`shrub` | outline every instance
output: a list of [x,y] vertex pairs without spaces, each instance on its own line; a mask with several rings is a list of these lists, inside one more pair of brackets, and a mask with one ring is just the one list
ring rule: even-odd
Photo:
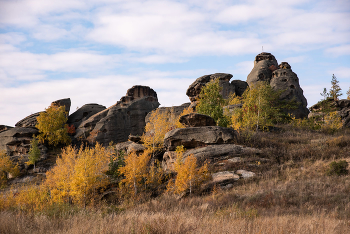
[[9,156],[4,152],[0,152],[0,187],[5,187],[8,179],[8,174],[10,174],[14,177],[18,176],[19,174],[19,170],[18,165],[15,165],[11,160]]
[[347,161],[343,160],[338,161],[340,162],[333,161],[332,164],[331,162],[328,169],[326,173],[326,174],[330,176],[333,175],[341,176],[342,175],[346,175],[350,172],[347,169],[348,165]]

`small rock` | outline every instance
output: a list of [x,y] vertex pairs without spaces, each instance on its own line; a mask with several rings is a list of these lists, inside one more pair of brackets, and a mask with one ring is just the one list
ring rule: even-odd
[[239,180],[240,177],[232,172],[228,171],[221,171],[223,172],[219,172],[212,174],[213,182],[216,183],[224,183],[230,181],[234,181]]
[[233,163],[242,162],[242,158],[240,157],[236,157],[228,159],[228,161]]
[[251,178],[256,176],[257,175],[253,172],[244,170],[237,170],[236,173],[237,174],[241,176],[241,177],[245,179],[247,178]]

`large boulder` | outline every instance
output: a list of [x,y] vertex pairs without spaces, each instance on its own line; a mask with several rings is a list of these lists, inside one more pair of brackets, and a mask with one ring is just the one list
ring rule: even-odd
[[271,53],[262,52],[256,56],[254,62],[254,66],[247,78],[247,81],[250,87],[262,81],[269,83],[273,89],[283,91],[280,97],[281,100],[289,101],[293,99],[298,102],[297,109],[284,110],[288,113],[293,114],[297,118],[304,118],[308,116],[309,112],[307,108],[307,101],[303,94],[303,90],[301,89],[297,75],[292,71],[291,66],[286,62],[282,62],[279,66],[275,57]]
[[0,151],[4,151],[10,156],[19,156],[26,155],[28,152],[30,148],[30,144],[33,136],[38,134],[38,130],[34,128],[15,127],[6,131],[0,132]]
[[145,125],[145,118],[148,113],[158,107],[159,105],[156,92],[152,89],[146,86],[134,86],[127,91],[127,95],[123,97],[114,105],[93,115],[89,118],[81,123],[77,129],[74,138],[82,140],[87,140],[91,143],[98,142],[106,146],[112,141],[116,143],[127,141],[130,134],[135,135],[142,135]]
[[303,90],[301,89],[297,75],[292,71],[291,67],[288,63],[284,62],[279,65],[279,69],[275,70],[272,74],[272,78],[270,82],[271,87],[276,90],[283,90],[280,96],[281,100],[289,101],[294,100],[299,103],[297,109],[288,110],[288,112],[297,118],[304,118],[308,116],[309,112],[307,105],[307,101],[303,94]]
[[[190,149],[186,151],[183,155],[184,159],[190,155],[196,157],[198,164],[201,165],[205,162],[212,163],[230,158],[241,157],[247,157],[259,154],[262,152],[258,149],[232,144],[219,144],[217,145],[210,145],[194,149]],[[174,162],[176,161],[177,155],[175,151],[168,151],[164,153],[163,158],[162,167],[166,170],[172,171]]]
[[32,114],[19,121],[14,125],[17,127],[35,127],[38,122],[37,119],[37,117],[42,113],[44,112],[38,112],[33,114]]
[[179,122],[185,126],[186,127],[192,127],[209,126],[216,126],[216,124],[215,120],[211,117],[207,115],[195,113],[189,113],[191,114],[184,115],[180,117]]
[[205,85],[211,81],[216,80],[214,79],[219,79],[219,83],[222,88],[221,93],[223,97],[223,98],[227,98],[233,93],[235,93],[235,86],[230,84],[229,82],[232,77],[232,75],[231,74],[221,73],[216,73],[209,75],[205,75],[196,79],[189,87],[186,92],[186,95],[190,98],[191,102],[194,102],[198,100],[200,92]]
[[336,105],[339,110],[339,114],[342,119],[343,125],[343,127],[350,128],[350,100],[344,99],[336,101]]
[[236,135],[235,131],[231,128],[227,128],[216,126],[207,126],[203,127],[196,127],[180,128],[172,130],[166,133],[164,139],[164,147],[169,151],[173,151],[177,148],[175,147],[183,145],[187,149],[205,146],[215,144],[224,144],[233,143],[235,139]]
[[93,115],[98,113],[106,109],[106,107],[98,104],[86,104],[84,105],[69,116],[68,119],[67,124],[72,125],[76,128],[78,128],[81,123],[89,118]]

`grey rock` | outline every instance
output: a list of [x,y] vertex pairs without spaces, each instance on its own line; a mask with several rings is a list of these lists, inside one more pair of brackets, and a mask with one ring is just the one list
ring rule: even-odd
[[0,132],[6,131],[13,128],[13,127],[5,125],[0,125]]
[[77,129],[74,138],[82,140],[87,140],[91,143],[99,142],[106,147],[112,140],[115,143],[127,141],[130,134],[135,135],[142,135],[145,125],[145,118],[148,113],[158,107],[159,105],[156,92],[152,89],[146,86],[134,86],[127,91],[127,96],[122,97],[116,104],[104,110],[97,113],[81,123]]
[[78,128],[81,123],[89,118],[93,115],[102,111],[106,109],[106,107],[98,104],[86,104],[84,105],[69,116],[68,119],[67,123],[68,125],[72,125],[76,128]]
[[180,128],[172,130],[166,133],[164,139],[164,147],[169,151],[173,151],[177,148],[175,147],[183,145],[187,149],[199,147],[214,144],[224,144],[233,143],[236,136],[235,130],[231,128],[227,128],[216,126],[206,126],[204,127],[196,127]]
[[44,112],[38,112],[33,114],[32,114],[19,121],[14,125],[17,127],[35,127],[38,122],[37,119],[37,117],[42,113]]
[[134,142],[133,142],[128,146],[127,153],[127,154],[131,154],[129,153],[134,152],[138,154],[138,153],[142,153],[146,148],[141,144],[138,144]]
[[189,113],[191,114],[184,115],[180,117],[179,122],[185,126],[186,127],[192,127],[209,126],[216,126],[216,124],[215,120],[211,117],[207,115],[195,113]]
[[283,63],[279,66],[282,68],[275,70],[272,74],[272,78],[270,83],[271,87],[277,90],[283,90],[283,91],[280,97],[281,100],[289,101],[293,99],[299,103],[298,108],[293,110],[286,111],[291,114],[297,118],[304,118],[308,116],[309,112],[307,105],[307,101],[303,94],[303,90],[301,88],[299,84],[299,80],[297,76],[291,69],[289,63]]
[[125,142],[117,143],[115,147],[115,149],[118,151],[116,152],[123,151],[126,153],[127,152],[129,147],[133,142],[131,141],[127,141]]
[[263,52],[256,56],[254,62],[254,66],[247,78],[247,82],[249,86],[253,85],[259,81],[263,81],[270,82],[270,81],[272,77],[272,72],[278,68],[278,64],[277,61],[273,55],[269,53]]
[[231,86],[234,86],[235,88],[235,94],[238,96],[242,96],[244,92],[249,86],[247,82],[245,81],[238,80],[234,80],[232,81],[231,82]]
[[236,173],[237,174],[243,178],[245,179],[254,177],[257,175],[253,172],[244,170],[237,170]]
[[133,142],[143,144],[139,142],[141,142],[141,137],[140,136],[130,135],[128,136],[128,140]]
[[19,156],[26,155],[30,149],[30,145],[32,138],[33,135],[37,135],[38,134],[38,130],[34,128],[28,128],[16,127],[0,133],[0,151],[2,150],[6,151],[7,155],[12,156]]
[[309,112],[307,108],[307,101],[303,94],[303,90],[301,89],[297,75],[292,71],[291,66],[287,62],[283,62],[279,65],[277,65],[277,61],[273,55],[269,53],[264,52],[258,55],[257,55],[254,62],[254,66],[247,78],[247,82],[251,87],[261,81],[269,83],[273,89],[278,90],[282,90],[283,92],[280,97],[281,100],[289,101],[293,99],[299,103],[297,109],[284,110],[285,112],[293,115],[297,118],[304,118],[308,116]]
[[231,105],[225,106],[223,107],[224,113],[228,114],[226,115],[230,115],[234,114],[235,111],[242,108],[243,106],[243,104],[233,104],[235,105]]
[[229,171],[224,171],[220,172],[214,173],[212,175],[212,182],[218,184],[222,185],[226,184],[225,185],[233,182],[239,180],[240,176]]
[[186,95],[190,98],[191,102],[197,101],[200,93],[203,87],[208,83],[218,78],[219,80],[219,85],[222,87],[221,94],[226,100],[231,94],[235,93],[235,86],[230,84],[229,82],[232,77],[232,75],[231,74],[221,73],[216,73],[209,75],[205,75],[196,79],[189,87],[186,92]]

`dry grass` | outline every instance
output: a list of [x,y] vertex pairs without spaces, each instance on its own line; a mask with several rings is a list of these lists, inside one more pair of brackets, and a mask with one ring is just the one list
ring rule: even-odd
[[13,234],[18,233],[22,234],[31,233],[66,233],[75,234],[82,233],[86,234],[91,233],[150,233],[154,234],[179,233],[250,233],[267,233],[271,234],[278,233],[349,233],[350,229],[350,222],[327,217],[323,215],[315,216],[307,216],[291,215],[267,217],[246,217],[244,218],[236,217],[228,211],[224,213],[203,212],[199,215],[189,209],[186,211],[175,211],[169,214],[161,212],[151,213],[144,212],[130,211],[120,214],[112,214],[103,216],[99,213],[78,214],[71,217],[63,218],[49,218],[46,216],[29,216],[17,215],[6,212],[0,213],[0,218],[2,221],[0,225],[0,231],[3,233]]
[[269,159],[258,164],[254,164],[256,158],[251,158],[251,162],[247,163],[227,164],[224,169],[245,169],[254,171],[258,176],[254,179],[238,181],[231,190],[217,190],[209,194],[184,198],[179,200],[175,197],[164,194],[156,198],[133,204],[128,203],[109,205],[101,204],[83,209],[74,207],[70,205],[35,213],[28,213],[6,210],[0,212],[0,233],[85,233],[237,233],[350,233],[350,176],[327,176],[326,172],[330,163],[335,160],[345,160],[350,163],[350,133],[346,131],[339,132],[333,135],[323,133],[289,129],[285,131],[272,133],[261,133],[247,137],[243,135],[237,140],[239,144],[255,147],[261,149],[263,153],[259,157]]

